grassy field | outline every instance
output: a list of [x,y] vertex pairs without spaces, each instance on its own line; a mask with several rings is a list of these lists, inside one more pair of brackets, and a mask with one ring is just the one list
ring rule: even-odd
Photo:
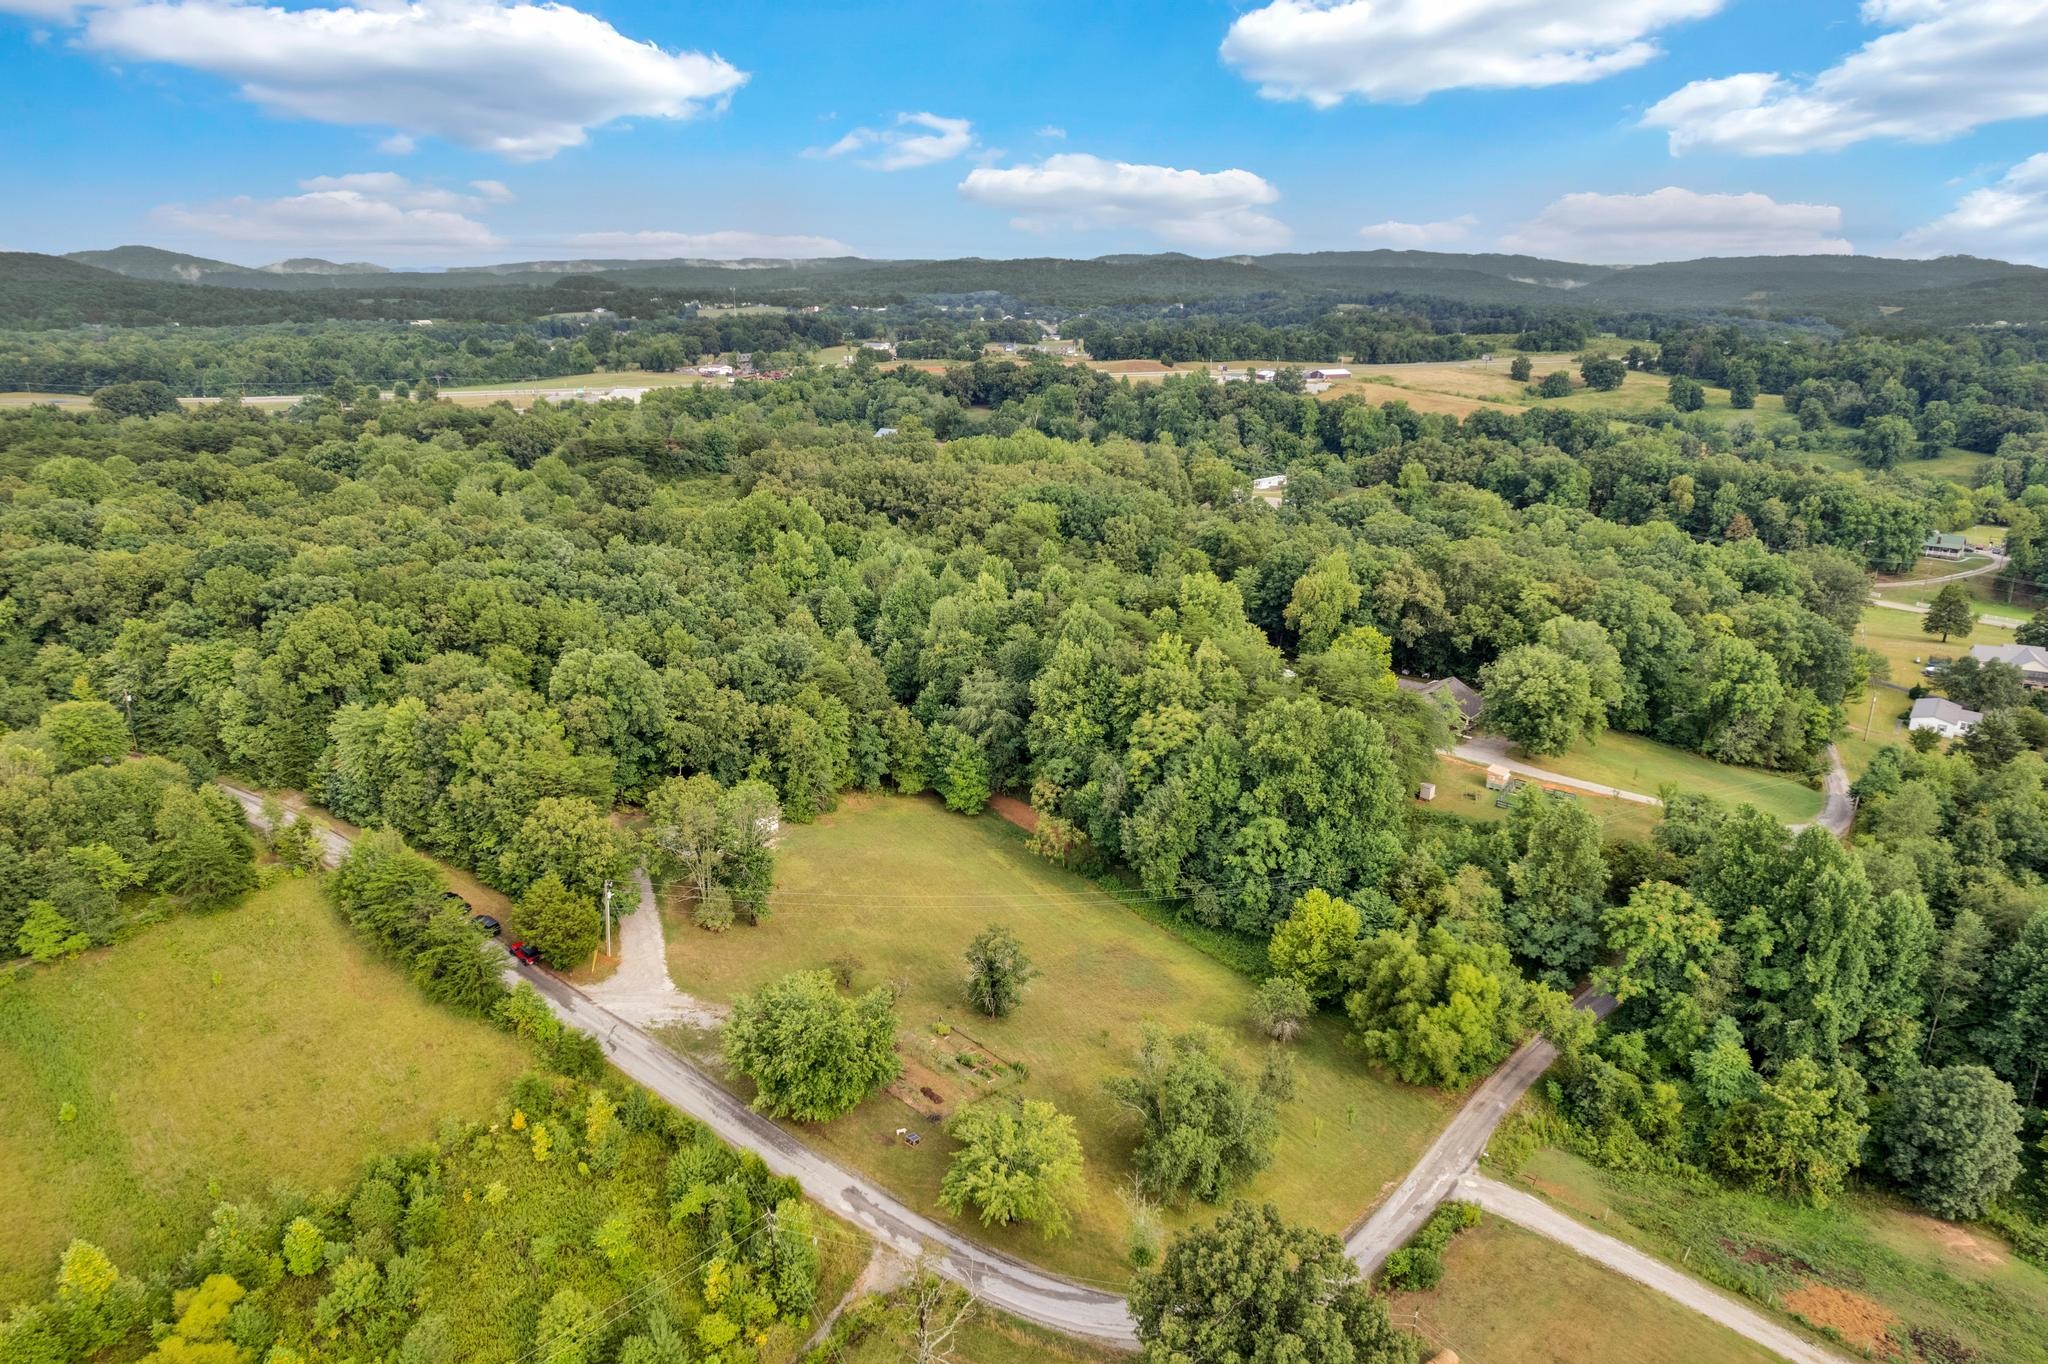
[[[2039,593],[2003,574],[1986,574],[1957,581],[1971,599],[1980,620],[2016,626],[2025,622],[2043,602]],[[1946,584],[1916,584],[1878,590],[1883,599],[1923,605],[1931,602]]]
[[1453,1350],[1461,1361],[1525,1364],[1767,1364],[1777,1356],[1671,1300],[1535,1234],[1490,1217],[1479,1226],[1458,1235],[1445,1255],[1446,1277],[1433,1291],[1397,1294],[1389,1306],[1396,1323],[1439,1348]]
[[1847,709],[1848,731],[1836,745],[1852,780],[1861,776],[1877,752],[1888,745],[1906,743],[1908,737],[1905,726],[1912,702],[1908,693],[1900,687],[1872,685],[1862,698],[1851,701]]
[[[1484,767],[1446,757],[1439,761],[1435,776],[1437,799],[1429,808],[1443,813],[1491,822],[1504,821],[1510,812],[1494,804],[1498,793],[1486,788]],[[1648,838],[1663,817],[1660,808],[1626,801],[1574,792],[1600,820],[1604,839],[1611,841]]]
[[1838,1330],[1848,1342],[1882,1359],[2028,1364],[2048,1360],[2048,1274],[2018,1259],[1993,1234],[1928,1218],[1885,1198],[1851,1194],[1823,1211],[1729,1191],[1694,1192],[1667,1184],[1624,1180],[1557,1150],[1543,1150],[1518,1175],[1519,1183],[1605,1231],[1793,1319]]
[[485,382],[444,388],[441,392],[451,394],[480,391],[530,390],[551,392],[567,389],[608,389],[618,387],[643,387],[694,384],[700,382],[701,376],[668,371],[623,370],[610,372],[602,371],[547,378]]
[[425,1139],[442,1115],[486,1116],[527,1062],[518,1044],[482,1023],[459,1019],[423,1001],[400,972],[369,956],[323,902],[316,881],[289,880],[257,893],[233,911],[174,918],[121,945],[0,984],[0,1209],[10,1232],[0,1243],[0,1304],[45,1287],[59,1251],[73,1235],[95,1240],[129,1271],[160,1267],[190,1243],[216,1199],[261,1196],[278,1180],[308,1188],[347,1183],[364,1157]]
[[1609,731],[1595,744],[1581,743],[1563,755],[1528,759],[1535,765],[1567,776],[1655,796],[1660,786],[1669,783],[1731,803],[1750,803],[1787,822],[1811,820],[1822,807],[1822,793],[1789,776],[1755,769],[1727,765],[1638,736]]
[[[1020,833],[994,816],[962,819],[929,800],[856,796],[812,825],[788,827],[778,852],[776,913],[763,925],[714,936],[671,918],[670,972],[683,990],[721,1003],[795,969],[822,967],[841,953],[857,958],[856,988],[892,981],[902,987],[898,1009],[914,1107],[884,1092],[833,1124],[806,1130],[806,1139],[882,1181],[937,1218],[936,1192],[951,1152],[918,1086],[964,1103],[994,1087],[956,1060],[977,1050],[993,1058],[1004,1084],[1075,1116],[1087,1160],[1086,1199],[1071,1237],[1049,1243],[1028,1229],[973,1229],[992,1243],[1076,1276],[1120,1286],[1128,1215],[1118,1190],[1127,1183],[1136,1135],[1101,1083],[1130,1066],[1143,1020],[1179,1029],[1201,1021],[1222,1029],[1249,1070],[1263,1051],[1244,1018],[1252,983],[1085,881],[1026,852]],[[1378,1079],[1343,1048],[1338,1021],[1325,1016],[1298,1042],[1299,1094],[1286,1108],[1274,1165],[1244,1191],[1279,1205],[1289,1216],[1336,1232],[1352,1223],[1411,1165],[1446,1117],[1452,1100]],[[1042,973],[1011,1018],[988,1021],[964,1002],[962,954],[970,938],[993,921],[1012,928]],[[906,1126],[922,1133],[922,1144],[910,1148],[893,1134]],[[700,1035],[677,1043],[704,1055],[713,1040]],[[1169,1210],[1169,1228],[1189,1219]]]
[[1889,670],[1885,679],[1907,688],[1920,680],[1926,661],[1936,656],[1953,658],[1967,653],[1972,645],[1982,643],[2003,644],[2013,642],[2013,628],[1993,620],[1981,619],[1967,639],[1951,638],[1945,645],[1938,636],[1925,633],[1921,628],[1923,617],[1919,614],[1872,605],[1864,608],[1854,642],[1884,656]]

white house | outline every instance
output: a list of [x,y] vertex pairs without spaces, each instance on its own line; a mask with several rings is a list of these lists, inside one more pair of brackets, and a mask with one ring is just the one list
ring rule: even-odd
[[699,375],[706,377],[731,377],[735,371],[733,366],[720,363],[702,366],[697,371]]
[[1910,714],[1908,729],[1933,731],[1945,738],[1958,738],[1970,732],[1982,718],[1981,713],[1965,708],[1950,700],[1936,697],[1924,697],[1914,702]]
[[1258,477],[1253,480],[1252,487],[1255,492],[1273,491],[1286,488],[1288,476],[1284,473]]
[[1337,367],[1326,367],[1309,370],[1304,377],[1311,381],[1333,381],[1352,377],[1352,372],[1349,368]]
[[2018,669],[2026,686],[2037,688],[2048,688],[2048,648],[2021,644],[2003,645],[1980,644],[1972,647],[1970,656],[1981,664],[1993,662],[2005,663]]
[[884,426],[876,429],[873,434],[873,438],[883,438],[898,435],[898,428],[891,426]]

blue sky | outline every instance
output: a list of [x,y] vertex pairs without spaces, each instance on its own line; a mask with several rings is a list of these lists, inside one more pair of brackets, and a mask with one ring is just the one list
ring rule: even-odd
[[0,92],[10,128],[0,165],[14,191],[0,208],[0,246],[50,252],[142,241],[251,264],[301,254],[415,265],[586,255],[1071,255],[1175,249],[1201,254],[1410,246],[1619,262],[1773,250],[2048,258],[2048,0],[1574,0],[1125,0],[1108,6],[1020,0],[732,5],[412,0],[266,6],[217,0],[0,0]]

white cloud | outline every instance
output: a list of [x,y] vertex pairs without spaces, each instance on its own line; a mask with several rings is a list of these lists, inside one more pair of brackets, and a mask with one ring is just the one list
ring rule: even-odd
[[1451,219],[1420,223],[1412,223],[1390,220],[1360,228],[1359,237],[1388,247],[1414,249],[1459,242],[1468,237],[1478,219],[1467,213]]
[[1833,205],[1780,203],[1761,193],[1732,194],[1698,193],[1674,186],[1641,195],[1578,193],[1560,197],[1500,241],[1503,250],[1589,263],[1635,263],[1721,256],[1784,254],[1850,254],[1854,248],[1839,234],[1842,210]]
[[1868,0],[1861,9],[1865,22],[1894,30],[1876,37],[1809,81],[1794,81],[1777,73],[1755,72],[1691,82],[1647,110],[1643,124],[1667,130],[1674,155],[1696,148],[1758,156],[1834,150],[1874,137],[1924,143],[1945,140],[1987,123],[2048,114],[2048,0]]
[[223,0],[148,0],[134,5],[85,0],[77,42],[86,49],[122,59],[169,63],[238,82],[244,96],[273,111],[329,123],[393,129],[384,146],[394,155],[424,135],[522,160],[542,159],[587,141],[589,130],[626,118],[686,118],[724,102],[748,77],[718,56],[629,39],[603,20],[564,4],[508,0],[365,0],[361,5],[291,9]]
[[1067,136],[1067,132],[1063,127],[1048,124],[1039,128],[1036,135],[1043,138],[1057,140],[1064,140]]
[[571,238],[568,244],[578,249],[612,256],[655,259],[686,257],[718,259],[761,258],[812,258],[856,255],[852,247],[826,236],[780,235],[728,230],[703,233],[688,233],[669,231],[607,232],[584,233]]
[[403,156],[412,154],[417,149],[417,141],[412,136],[400,133],[388,135],[378,142],[377,147],[380,152],[390,155]]
[[1260,176],[1239,168],[1210,173],[1151,165],[1111,162],[1086,154],[1057,154],[1034,166],[976,169],[960,184],[960,193],[970,200],[1013,212],[1013,226],[1038,233],[1060,229],[1139,229],[1184,246],[1221,250],[1276,247],[1292,235],[1286,226],[1258,209],[1279,200],[1278,190]]
[[1949,213],[1904,235],[1894,249],[1895,255],[1924,256],[1958,253],[2037,262],[2048,261],[2048,153],[2039,153],[2011,168],[1997,183],[1966,193]]
[[301,194],[267,200],[245,196],[203,205],[169,204],[156,209],[154,216],[169,227],[219,240],[280,245],[308,253],[328,249],[397,249],[453,255],[498,247],[502,242],[492,230],[470,214],[502,199],[471,195],[412,181],[388,171],[308,178],[300,183]]
[[927,112],[898,113],[893,125],[884,128],[858,127],[850,130],[830,146],[809,151],[808,156],[831,158],[874,147],[880,152],[862,163],[885,172],[916,168],[951,160],[976,148],[971,120],[941,117]]
[[1664,27],[1716,13],[1726,0],[1585,0],[1561,5],[1552,0],[1273,0],[1234,21],[1221,47],[1221,57],[1257,83],[1268,99],[1303,100],[1324,109],[1352,97],[1378,102],[1410,102],[1449,89],[1542,87],[1596,80],[1644,64],[1662,52],[1647,36]]

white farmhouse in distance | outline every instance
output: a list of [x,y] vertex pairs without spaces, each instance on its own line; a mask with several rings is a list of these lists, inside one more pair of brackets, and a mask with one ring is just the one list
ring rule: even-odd
[[1304,377],[1309,381],[1328,382],[1352,377],[1352,372],[1349,368],[1337,367],[1324,367],[1308,370]]
[[1908,728],[1915,731],[1928,730],[1950,739],[1961,737],[1969,733],[1982,718],[1981,713],[1964,707],[1947,699],[1935,697],[1924,697],[1915,701],[1911,709]]

